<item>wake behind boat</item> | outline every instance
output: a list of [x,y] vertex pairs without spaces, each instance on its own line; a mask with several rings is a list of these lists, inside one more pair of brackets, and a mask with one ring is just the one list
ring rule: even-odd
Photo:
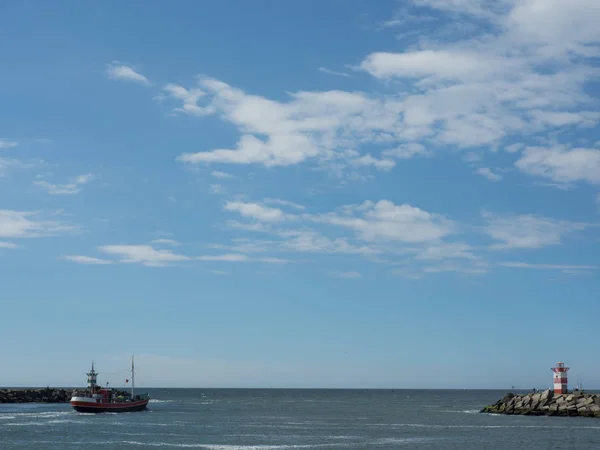
[[134,362],[132,356],[131,377],[131,393],[100,387],[97,383],[97,373],[94,369],[93,361],[91,371],[87,373],[88,379],[88,388],[84,391],[74,391],[70,403],[73,408],[79,412],[91,413],[112,412],[127,412],[142,411],[146,408],[150,398],[148,394],[138,395],[134,395]]

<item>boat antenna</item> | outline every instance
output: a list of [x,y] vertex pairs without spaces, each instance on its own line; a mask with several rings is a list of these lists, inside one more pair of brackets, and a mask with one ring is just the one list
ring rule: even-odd
[[131,368],[132,378],[131,395],[133,401],[134,395],[134,357],[132,354],[132,363]]

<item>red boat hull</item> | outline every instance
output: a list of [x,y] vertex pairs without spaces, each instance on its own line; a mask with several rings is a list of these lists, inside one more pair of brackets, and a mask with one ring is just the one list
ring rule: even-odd
[[122,412],[132,412],[145,410],[150,399],[145,399],[140,401],[121,403],[96,403],[86,402],[70,401],[71,405],[76,411],[86,413]]

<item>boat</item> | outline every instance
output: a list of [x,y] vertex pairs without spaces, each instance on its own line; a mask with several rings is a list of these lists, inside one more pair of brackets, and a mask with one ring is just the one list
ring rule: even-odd
[[134,390],[134,361],[132,356],[131,375],[131,392],[121,391],[108,388],[108,383],[106,389],[98,385],[97,380],[98,373],[95,371],[93,361],[91,370],[86,374],[88,385],[87,389],[83,391],[74,390],[70,402],[71,406],[78,412],[89,413],[118,412],[132,412],[145,410],[151,397],[147,394],[135,395]]

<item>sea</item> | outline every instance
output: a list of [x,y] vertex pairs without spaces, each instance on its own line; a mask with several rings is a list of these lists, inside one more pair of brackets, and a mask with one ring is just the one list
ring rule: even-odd
[[73,411],[68,404],[0,404],[0,449],[124,449],[185,448],[215,450],[355,449],[495,449],[600,449],[600,419],[508,416],[481,414],[479,410],[503,397],[506,391],[464,390],[402,390],[204,389],[147,389],[152,398],[147,411],[127,413],[84,414]]

